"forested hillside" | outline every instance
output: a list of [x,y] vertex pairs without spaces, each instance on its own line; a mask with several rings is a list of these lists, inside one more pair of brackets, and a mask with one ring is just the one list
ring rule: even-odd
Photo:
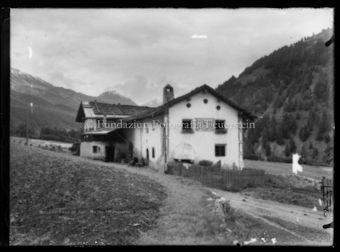
[[315,164],[325,161],[324,152],[332,143],[325,138],[333,139],[334,113],[333,102],[334,98],[333,83],[333,70],[334,44],[326,47],[325,42],[331,38],[334,33],[330,28],[316,35],[304,38],[293,44],[285,46],[258,60],[251,66],[246,68],[237,78],[233,76],[216,89],[225,96],[261,118],[257,120],[255,129],[247,129],[245,140],[245,157],[273,160],[288,160],[292,153],[298,152],[302,156],[304,161]]

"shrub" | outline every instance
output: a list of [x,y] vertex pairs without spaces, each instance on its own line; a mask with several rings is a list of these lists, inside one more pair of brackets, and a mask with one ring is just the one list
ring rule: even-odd
[[232,208],[229,202],[230,201],[222,201],[221,204],[225,219],[226,224],[227,223],[231,222],[235,222],[236,220],[235,211],[236,210]]
[[121,160],[124,160],[125,162],[126,154],[122,152],[121,152],[118,157],[118,160],[116,161],[121,162]]
[[213,162],[208,160],[201,160],[200,162],[199,160],[199,165],[204,166],[208,166],[208,167],[212,166]]
[[274,162],[279,162],[288,163],[292,163],[292,157],[283,158],[275,156],[271,156],[267,158],[267,161]]
[[281,158],[280,158],[276,156],[269,156],[267,159],[267,161],[274,162],[281,162]]
[[249,155],[244,155],[243,157],[244,159],[253,160],[259,160],[259,157],[254,154],[247,154]]

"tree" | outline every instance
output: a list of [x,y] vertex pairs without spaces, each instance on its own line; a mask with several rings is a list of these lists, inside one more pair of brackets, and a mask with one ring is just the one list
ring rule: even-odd
[[281,125],[279,124],[276,131],[277,132],[277,136],[276,141],[279,145],[283,145],[284,143],[282,129]]
[[330,127],[327,114],[325,110],[324,109],[322,116],[322,118],[319,124],[316,139],[318,141],[322,141],[324,139],[324,135],[329,131]]
[[287,143],[285,148],[284,152],[287,157],[289,156],[291,152],[290,153],[290,148],[289,143]]
[[277,133],[276,135],[276,125],[277,127],[275,116],[273,116],[268,126],[268,140],[271,141],[275,141],[276,137]]
[[295,118],[297,119],[295,120],[300,120],[301,118],[300,114],[301,113],[297,112]]
[[279,125],[280,125],[281,130],[282,134],[282,136],[284,139],[288,139],[290,134],[290,132],[292,129],[292,125],[293,125],[291,121],[290,122],[290,117],[286,114],[285,114],[282,121],[281,121]]
[[262,146],[265,148],[268,141],[268,137],[269,139],[268,134],[269,136],[268,130],[266,127],[262,132]]
[[327,75],[325,74],[320,74],[319,79],[319,81],[317,81],[314,87],[314,93],[316,100],[320,102],[324,102],[328,101],[329,95],[329,89],[327,81]]
[[301,155],[302,159],[306,159],[308,155],[308,152],[305,144],[304,143],[301,149]]
[[16,133],[16,135],[22,137],[26,137],[26,124],[22,123],[20,123],[17,128]]
[[265,153],[267,157],[271,156],[271,147],[268,141],[266,144],[265,151]]
[[306,141],[309,137],[311,134],[311,132],[307,123],[306,125],[301,127],[299,131],[299,136],[302,141]]
[[304,126],[300,128],[299,133],[299,138],[303,141],[307,140],[305,138],[305,127]]
[[303,107],[305,111],[309,111],[310,109],[310,103],[311,102],[307,101],[305,103],[304,101],[304,106]]
[[294,139],[291,137],[289,141],[290,151],[290,153],[294,153],[296,150],[296,145]]
[[319,152],[318,152],[317,148],[314,148],[313,152],[312,153],[312,158],[314,159],[318,156]]

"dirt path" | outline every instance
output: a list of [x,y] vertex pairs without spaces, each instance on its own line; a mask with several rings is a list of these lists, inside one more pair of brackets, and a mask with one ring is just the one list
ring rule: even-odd
[[323,229],[322,226],[333,221],[333,214],[328,212],[325,218],[322,211],[314,211],[311,209],[292,205],[282,204],[278,202],[267,200],[256,199],[252,197],[243,195],[239,193],[233,193],[216,189],[209,189],[213,192],[215,192],[230,201],[232,207],[243,211],[254,217],[262,219],[267,223],[273,226],[283,229],[283,230],[303,239],[307,244],[316,245],[331,245],[331,239],[333,236],[333,228],[327,229]]

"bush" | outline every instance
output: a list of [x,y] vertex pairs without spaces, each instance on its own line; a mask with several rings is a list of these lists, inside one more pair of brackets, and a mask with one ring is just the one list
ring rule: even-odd
[[123,159],[125,162],[126,154],[125,153],[121,152],[118,156],[118,160],[116,161],[121,162]]
[[281,158],[274,156],[269,156],[267,159],[267,161],[274,162],[281,162]]
[[253,160],[259,160],[259,157],[254,154],[247,154],[249,155],[244,155],[243,157],[244,159]]
[[222,210],[224,214],[225,222],[226,224],[227,222],[227,224],[231,222],[234,223],[236,220],[235,211],[236,210],[232,208],[229,202],[230,201],[223,201],[225,202],[221,202]]
[[208,167],[212,166],[213,162],[208,160],[201,160],[200,162],[199,160],[199,165],[204,166],[208,166]]

